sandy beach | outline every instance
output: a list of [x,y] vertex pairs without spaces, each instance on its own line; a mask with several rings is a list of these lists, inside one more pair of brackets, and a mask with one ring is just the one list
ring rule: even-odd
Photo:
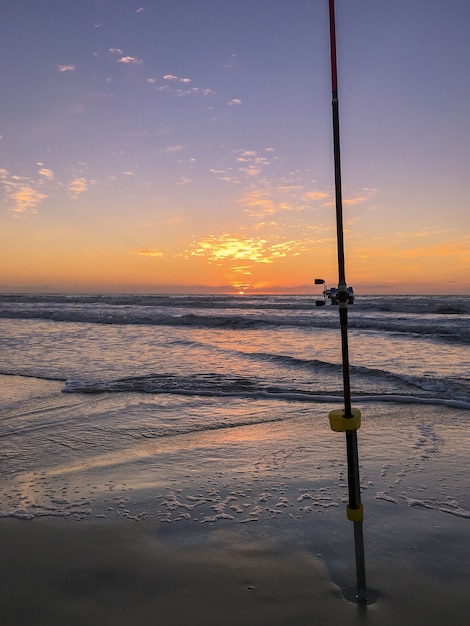
[[[354,592],[355,579],[352,524],[345,517],[346,486],[344,437],[329,430],[326,406],[300,407],[298,418],[164,438],[141,438],[121,451],[95,450],[87,457],[68,449],[66,457],[54,456],[52,446],[42,471],[24,469],[13,476],[3,475],[0,529],[3,547],[0,554],[2,623],[9,626],[30,623],[39,625],[104,623],[145,625],[150,623],[187,625],[246,624],[319,624],[346,621],[350,624],[467,624],[466,591],[468,584],[470,498],[466,463],[470,445],[464,426],[469,412],[446,407],[367,403],[360,407],[364,418],[359,438],[365,516],[364,527],[368,584],[372,603],[364,609],[347,600]],[[8,393],[9,402],[40,395],[37,380],[15,389],[11,378]],[[45,383],[50,417],[65,410],[51,403],[51,385],[56,385],[55,404],[70,402],[59,390],[60,383]],[[95,412],[116,399],[103,394],[95,402]]]
[[[333,623],[392,625],[397,624],[466,624],[466,589],[468,580],[451,570],[449,561],[439,561],[446,551],[442,548],[423,556],[429,567],[428,573],[412,559],[398,564],[370,555],[369,579],[378,592],[377,602],[365,608],[344,600],[341,588],[332,581],[324,562],[307,551],[268,539],[256,541],[229,531],[222,531],[213,539],[195,545],[169,546],[155,538],[156,528],[128,523],[82,524],[73,521],[62,524],[44,521],[24,522],[4,520],[0,526],[4,545],[1,560],[3,576],[1,595],[2,623],[12,625],[32,623],[44,625],[109,623],[146,625],[151,623],[184,625],[251,624],[299,625]],[[446,544],[465,543],[465,534],[463,528],[446,539]],[[421,548],[430,550],[437,539],[423,538]],[[417,551],[416,543],[409,550]]]

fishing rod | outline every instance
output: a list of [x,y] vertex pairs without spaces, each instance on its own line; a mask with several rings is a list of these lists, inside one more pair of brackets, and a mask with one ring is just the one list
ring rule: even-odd
[[345,269],[341,174],[338,95],[336,44],[335,9],[334,0],[329,0],[330,46],[332,93],[332,103],[334,158],[335,192],[338,268],[338,287],[336,295],[339,312],[341,336],[343,385],[344,395],[344,409],[338,409],[330,412],[329,416],[331,428],[337,432],[345,432],[346,440],[348,475],[348,493],[347,518],[353,522],[355,546],[357,591],[356,600],[361,603],[367,603],[367,595],[363,531],[363,507],[361,501],[357,434],[357,430],[360,426],[361,415],[359,410],[351,407],[351,399],[348,336],[348,303],[351,303],[351,288],[347,287]]

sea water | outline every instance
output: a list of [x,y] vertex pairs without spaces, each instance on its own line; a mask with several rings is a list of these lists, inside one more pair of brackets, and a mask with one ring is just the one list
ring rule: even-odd
[[[292,433],[292,448],[249,442],[249,427],[265,424],[269,435],[284,440],[295,420],[305,420],[309,431],[319,434],[328,429],[326,413],[341,402],[343,392],[338,308],[330,305],[317,308],[314,296],[164,295],[78,295],[8,294],[0,296],[1,394],[0,432],[3,487],[0,493],[0,516],[31,517],[46,515],[111,517],[125,513],[137,519],[152,516],[164,521],[185,520],[211,523],[223,519],[253,521],[264,515],[274,519],[289,506],[293,516],[337,506],[346,488],[344,465],[335,459],[338,451],[322,449],[318,462],[310,461],[317,487],[301,482],[302,467],[283,471],[293,454],[313,459],[312,451]],[[455,410],[459,417],[446,422],[447,441],[458,441],[458,427],[470,414],[470,296],[360,296],[348,310],[352,394],[354,404],[385,403],[394,407],[394,425],[380,424],[383,434],[409,422],[409,407],[424,405],[433,410]],[[419,459],[442,449],[439,430],[434,423],[418,422],[407,466],[394,467],[391,458],[376,457],[370,445],[369,460],[385,482],[375,488],[376,499],[438,509],[463,518],[469,517],[468,506],[453,493],[433,502],[410,491],[400,495],[391,485],[401,483],[405,472],[420,471]],[[191,488],[198,469],[214,467],[224,479]],[[149,502],[132,508],[132,487],[149,491]],[[286,480],[296,485],[296,497],[291,502],[286,494]],[[244,446],[234,447],[237,429],[244,429]],[[169,489],[163,478],[170,472],[175,489]],[[233,483],[228,487],[224,472],[232,472]],[[247,480],[238,489],[235,473]],[[375,483],[365,470],[364,485]],[[255,500],[247,498],[259,481]],[[230,447],[224,433],[231,433]],[[324,436],[322,446],[331,445]]]
[[[309,402],[322,401],[324,396],[340,396],[342,392],[341,355],[338,315],[338,308],[333,306],[317,307],[311,296],[197,296],[67,295],[1,295],[0,300],[0,326],[2,353],[0,373],[63,381],[63,391],[72,393],[121,392],[217,397],[240,397],[303,400]],[[349,310],[349,335],[352,391],[355,396],[391,399],[400,394],[408,402],[459,403],[470,408],[470,297],[363,296]]]

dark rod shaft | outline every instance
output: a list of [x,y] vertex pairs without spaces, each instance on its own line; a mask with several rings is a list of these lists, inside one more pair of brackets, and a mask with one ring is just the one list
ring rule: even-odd
[[[332,104],[334,151],[335,189],[338,265],[339,278],[338,283],[339,309],[342,351],[342,360],[345,418],[352,418],[349,366],[347,293],[345,269],[341,172],[339,122],[338,88],[337,81],[336,38],[334,0],[329,0],[331,73],[332,81]],[[358,450],[357,439],[357,430],[348,430],[346,434],[349,504],[350,509],[358,509],[361,503]],[[354,530],[356,566],[357,596],[358,601],[363,602],[367,601],[363,532],[362,522],[354,521]]]

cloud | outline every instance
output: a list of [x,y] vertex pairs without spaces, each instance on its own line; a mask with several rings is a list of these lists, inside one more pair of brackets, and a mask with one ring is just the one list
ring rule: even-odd
[[[236,183],[241,189],[240,195],[237,200],[244,208],[245,213],[252,218],[259,219],[276,214],[284,214],[295,211],[300,212],[313,210],[315,203],[323,206],[323,201],[331,199],[331,193],[321,190],[311,189],[312,181],[311,172],[299,170],[295,172],[289,172],[288,176],[279,176],[279,160],[274,154],[274,148],[264,148],[261,153],[251,149],[242,149],[236,150],[226,157],[218,161],[214,167],[210,168],[209,172],[223,182]],[[298,217],[296,224],[300,224]]]
[[243,104],[241,100],[237,98],[232,98],[227,104],[230,106],[235,106]]
[[75,65],[58,65],[58,71],[61,72],[74,71],[75,69]]
[[118,60],[119,63],[128,64],[142,64],[143,62],[142,60],[132,56],[124,55],[123,49],[117,48],[109,48],[109,53],[113,55],[120,56]]
[[360,204],[366,201],[367,199],[366,197],[360,196],[362,197],[348,198],[344,198],[343,200],[343,204],[346,205],[353,205]]
[[19,186],[11,193],[11,197],[15,202],[14,212],[23,212],[29,210],[35,211],[36,206],[49,196],[39,192],[30,186],[22,185],[24,186]]
[[127,56],[122,56],[118,61],[119,63],[128,64],[142,64],[143,62],[142,60],[135,57]]
[[187,185],[192,183],[192,178],[182,177],[180,181],[176,184],[183,186]]
[[187,146],[185,145],[172,145],[164,147],[161,151],[163,153],[174,153],[178,152],[187,148]]
[[241,170],[246,176],[251,177],[255,177],[257,176],[261,173],[261,169],[257,168],[252,165],[251,165],[247,168],[242,168]]
[[437,236],[439,237],[442,235],[448,234],[453,231],[448,229],[443,229],[440,227],[426,227],[417,231],[406,231],[398,232],[394,233],[394,238],[400,240],[410,240],[434,238]]
[[249,266],[235,266],[231,268],[233,272],[238,273],[245,275],[252,275],[252,266],[248,265]]
[[43,176],[48,179],[46,180],[52,181],[54,178],[54,174],[52,170],[45,168],[41,168],[38,173],[42,176]]
[[[253,150],[245,150],[241,149],[235,151],[228,157],[219,162],[217,167],[210,168],[209,172],[216,175],[220,181],[233,183],[239,185],[244,184],[248,189],[249,193],[267,193],[264,188],[268,184],[265,171],[272,163],[264,156],[259,156],[257,152]],[[255,185],[262,190],[254,190]]]
[[88,190],[88,184],[85,178],[76,178],[69,184],[68,188],[73,199],[77,199],[80,195]]
[[327,192],[313,190],[305,193],[302,196],[305,201],[314,200],[312,201],[319,200],[323,200],[331,197],[331,194]]
[[260,238],[241,238],[227,234],[223,234],[219,236],[210,235],[195,244],[190,252],[190,256],[201,256],[207,258],[209,262],[219,262],[224,260],[251,261],[261,263],[270,263],[264,256],[266,241]]
[[240,184],[239,178],[231,174],[230,169],[226,169],[228,170],[212,168],[208,170],[212,174],[216,175],[219,180],[226,183],[231,183],[236,185]]
[[275,214],[278,210],[278,206],[271,197],[268,190],[256,189],[249,192],[239,199],[239,202],[246,207],[246,212],[252,216],[257,217],[263,216],[269,214]]
[[[191,78],[187,77],[179,77],[173,74],[165,74],[162,78],[165,83],[154,87],[156,90],[163,93],[167,93],[173,96],[180,97],[192,95],[200,95],[207,96],[215,93],[212,89],[195,86],[186,89],[176,86],[179,84],[189,86],[193,82]],[[148,78],[147,82],[152,85],[157,85],[157,79],[153,78]]]
[[136,11],[136,13],[140,13],[144,11],[144,8],[143,7],[139,7]]
[[[351,198],[347,198],[343,197],[342,202],[343,206],[348,205],[352,206],[353,205],[361,204],[367,201],[369,199],[365,196],[358,196]],[[332,201],[326,202],[322,205],[325,207],[330,207],[335,206],[335,202],[333,199]]]
[[7,208],[15,213],[20,213],[27,212],[36,213],[36,207],[49,197],[39,189],[43,181],[35,181],[25,177],[10,174],[8,170],[4,169],[0,169],[0,184],[4,193]]
[[[311,241],[305,240],[284,240],[277,238],[271,240],[261,237],[245,237],[225,233],[218,236],[210,235],[195,243],[190,250],[186,251],[187,258],[192,257],[205,257],[209,263],[219,264],[236,262],[236,265],[232,266],[230,270],[248,275],[252,266],[246,262],[253,264],[271,264],[277,260],[289,256],[297,256],[311,247]],[[239,265],[241,260],[244,265]]]
[[140,256],[157,257],[163,257],[164,255],[165,254],[157,249],[149,248],[145,248],[143,249],[139,249],[134,251],[134,254],[136,254]]
[[225,69],[232,69],[235,65],[235,60],[237,56],[237,54],[236,53],[232,53],[229,58],[225,61],[224,66]]
[[185,90],[179,89],[180,88],[173,90],[173,94],[179,97],[200,93],[200,89],[197,87],[193,87],[193,88]]
[[264,167],[269,166],[270,162],[266,157],[258,156],[257,151],[247,150],[237,151],[235,159],[239,172],[245,176],[250,181],[259,176],[262,172]]

